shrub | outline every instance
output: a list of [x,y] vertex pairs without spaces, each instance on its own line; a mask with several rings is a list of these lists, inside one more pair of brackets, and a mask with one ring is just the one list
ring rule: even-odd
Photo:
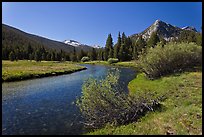
[[84,123],[86,127],[91,128],[98,128],[104,126],[106,125],[104,124],[110,123],[116,125],[126,124],[132,122],[136,120],[146,112],[153,109],[153,107],[158,105],[158,104],[155,100],[153,101],[149,101],[148,99],[144,98],[139,98],[135,96],[131,96],[126,93],[122,92],[121,91],[118,87],[117,85],[119,77],[119,72],[118,70],[114,70],[113,72],[110,71],[105,79],[99,80],[91,78],[85,81],[82,87],[82,95],[78,100],[77,98],[77,103],[76,103],[85,119]]
[[84,62],[91,60],[90,59],[90,58],[86,56],[82,58],[81,61]]
[[109,58],[108,61],[109,64],[117,63],[119,60],[116,58]]
[[158,44],[155,48],[151,48],[148,50],[146,55],[142,55],[139,59],[140,64],[145,74],[151,79],[157,78],[167,74],[178,72],[180,72],[187,69],[190,69],[196,66],[200,66],[202,63],[202,47],[197,45],[194,43],[183,43],[177,44],[173,43],[169,43],[163,47],[159,45]]

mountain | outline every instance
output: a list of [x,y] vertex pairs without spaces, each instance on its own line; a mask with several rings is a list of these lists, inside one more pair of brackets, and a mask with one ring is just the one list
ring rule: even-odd
[[77,47],[69,44],[65,44],[65,43],[53,40],[39,36],[27,33],[16,28],[3,24],[2,25],[2,44],[4,45],[17,46],[15,45],[22,46],[26,46],[29,44],[33,45],[31,46],[36,46],[41,45],[45,47],[45,48],[49,50],[50,49],[58,51],[62,50],[66,52],[71,52],[75,49],[73,48],[76,47],[76,51],[80,51],[82,49],[85,51],[89,51],[93,48],[89,46]]
[[156,32],[160,39],[161,38],[162,38],[166,40],[166,41],[170,41],[171,40],[179,37],[181,33],[185,31],[189,31],[193,32],[198,33],[196,29],[193,27],[189,27],[189,26],[181,28],[172,25],[164,22],[160,20],[156,20],[154,23],[142,32],[140,33],[131,35],[130,38],[135,39],[137,39],[141,34],[144,39],[144,40],[148,40],[153,32]]
[[79,48],[89,47],[97,49],[101,48],[101,46],[97,45],[90,46],[85,44],[81,44],[81,43],[75,40],[64,40],[63,43],[74,46],[75,47],[81,47]]

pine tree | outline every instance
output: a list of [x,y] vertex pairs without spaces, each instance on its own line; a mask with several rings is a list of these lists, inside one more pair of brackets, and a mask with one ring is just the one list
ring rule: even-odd
[[125,61],[126,55],[125,56],[126,52],[126,48],[125,50],[126,46],[126,42],[127,44],[126,39],[127,38],[124,32],[123,31],[121,41],[121,45],[119,49],[118,57],[120,61]]
[[46,57],[47,62],[48,61],[51,61],[51,53],[48,53]]
[[55,52],[53,50],[51,56],[51,61],[55,61]]
[[76,62],[77,60],[76,50],[74,46],[73,54],[72,52],[71,56],[71,60],[72,62]]
[[97,53],[97,60],[103,60],[103,49],[99,49]]
[[30,43],[29,42],[27,49],[27,51],[26,51],[28,55],[33,53],[33,48],[32,48]]
[[34,57],[33,53],[30,53],[29,55],[29,59],[31,62],[34,58]]
[[42,55],[42,60],[46,60],[46,54],[44,52]]
[[85,54],[83,50],[81,48],[81,50],[78,55],[77,58],[78,56],[78,60],[81,60],[83,56],[84,58]]
[[131,60],[132,58],[133,47],[132,46],[132,41],[129,36],[127,39],[127,50],[126,48],[127,52],[127,60]]
[[126,36],[124,32],[122,34],[121,42],[121,46],[119,51],[119,55],[120,61],[125,61],[130,60],[129,57],[130,59],[129,55],[130,57],[129,48],[131,45],[130,46],[131,43],[127,37]]
[[92,49],[88,54],[88,55],[90,59],[91,61],[92,59],[92,61],[97,59],[97,54],[95,49],[93,47]]
[[61,54],[60,53],[56,53],[56,59],[57,61],[61,61]]
[[66,54],[65,56],[65,60],[68,61],[70,61],[70,57],[69,54]]
[[119,54],[118,56],[121,45],[121,38],[120,33],[119,31],[118,37],[117,44],[115,44],[114,49],[114,58],[118,58],[119,60]]
[[111,34],[109,34],[107,40],[106,39],[105,52],[105,60],[107,60],[109,58],[113,58],[113,40]]
[[124,47],[124,43],[122,43],[120,48],[119,51],[119,55],[118,53],[119,59],[120,61],[124,61],[125,59],[124,54],[125,56]]
[[135,42],[133,49],[133,59],[138,59],[138,57],[142,52],[143,51],[146,49],[146,45],[147,45],[145,41],[142,37],[143,36],[139,36],[138,40],[136,41]]
[[37,50],[36,51],[34,56],[34,60],[38,62],[39,61],[41,61],[41,57],[39,49]]
[[150,37],[150,40],[149,38],[147,45],[148,43],[148,47],[153,47],[153,49],[156,45],[158,41],[159,43],[159,37],[158,37],[156,32],[153,32]]
[[13,51],[11,51],[9,55],[9,59],[10,61],[14,61],[15,59],[15,55]]
[[15,59],[17,62],[20,57],[20,53],[18,48],[16,49],[15,49],[14,53],[15,51]]

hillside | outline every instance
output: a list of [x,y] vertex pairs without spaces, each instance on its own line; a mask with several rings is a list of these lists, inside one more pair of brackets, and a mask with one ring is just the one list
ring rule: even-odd
[[[3,24],[2,25],[2,45],[13,46],[26,46],[30,44],[31,46],[35,47],[41,45],[45,47],[45,48],[49,50],[50,49],[58,51],[63,50],[63,51],[68,53],[73,51],[74,50],[74,46],[67,44],[66,44],[62,42],[56,41],[39,36],[31,34],[25,32],[10,26]],[[86,46],[79,46],[81,47],[76,47],[76,51],[80,51],[82,48],[84,51],[88,51],[92,49],[92,47]]]

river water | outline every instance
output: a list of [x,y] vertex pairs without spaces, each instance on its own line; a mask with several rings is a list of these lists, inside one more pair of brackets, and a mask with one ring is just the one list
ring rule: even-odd
[[[104,78],[109,70],[114,67],[96,65],[82,65],[87,67],[87,69],[82,71],[64,75],[28,80],[21,81],[17,82],[8,82],[2,83],[2,134],[5,135],[15,135],[13,134],[21,135],[25,134],[30,135],[69,135],[73,134],[75,135],[82,134],[88,131],[83,127],[83,124],[79,121],[83,121],[81,114],[78,108],[74,103],[81,94],[81,88],[84,80],[90,77],[93,77],[99,79]],[[134,69],[129,68],[125,68],[119,67],[120,73],[120,86],[125,90],[123,91],[128,91],[127,86],[128,82],[135,78],[136,72]]]

